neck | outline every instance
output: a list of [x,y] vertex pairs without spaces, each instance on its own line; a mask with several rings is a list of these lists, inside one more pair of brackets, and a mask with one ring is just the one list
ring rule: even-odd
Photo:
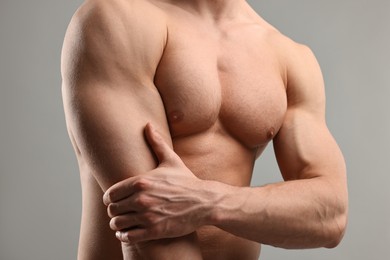
[[215,20],[219,20],[225,18],[233,18],[240,14],[247,5],[246,0],[173,0],[171,1],[177,5],[184,5],[189,8],[203,16],[211,17]]

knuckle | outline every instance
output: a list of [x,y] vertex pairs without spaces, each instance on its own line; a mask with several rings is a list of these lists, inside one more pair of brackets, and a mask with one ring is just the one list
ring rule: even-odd
[[148,189],[150,185],[150,181],[144,177],[140,177],[135,181],[134,186],[134,188],[139,191],[147,190]]
[[140,208],[145,209],[149,207],[150,207],[150,202],[147,196],[143,195],[139,195],[135,200],[135,204]]

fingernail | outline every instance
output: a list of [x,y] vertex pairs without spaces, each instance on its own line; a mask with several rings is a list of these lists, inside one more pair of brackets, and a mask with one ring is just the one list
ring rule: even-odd
[[107,207],[108,205],[108,198],[107,194],[104,194],[103,197],[103,202]]
[[120,240],[121,238],[121,232],[120,231],[116,231],[115,236],[116,234],[116,238]]

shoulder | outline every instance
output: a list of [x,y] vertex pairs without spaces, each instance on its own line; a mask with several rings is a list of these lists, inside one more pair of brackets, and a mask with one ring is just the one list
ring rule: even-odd
[[295,41],[281,32],[276,28],[260,17],[258,24],[262,27],[263,37],[279,62],[282,76],[283,75],[286,86],[287,87],[288,83],[305,71],[308,72],[308,70],[318,70],[319,69],[317,61],[315,56],[311,49],[306,45]]
[[273,47],[279,58],[286,68],[287,71],[297,67],[297,65],[312,65],[317,62],[316,58],[313,52],[310,47],[304,44],[295,41],[289,37],[283,34],[275,28],[271,27],[268,30],[268,40]]
[[[145,19],[159,19],[163,16],[163,12],[149,1],[145,0],[87,0],[76,10],[75,16],[87,17],[100,19],[104,19],[109,18],[112,20],[123,19],[127,19],[131,20],[136,17],[142,17]],[[149,15],[156,15],[153,17],[149,17]]]
[[67,30],[64,42],[62,54],[62,69],[66,72],[68,68],[76,69],[83,68],[83,72],[90,70],[87,74],[96,76],[113,75],[118,75],[112,70],[121,71],[125,71],[129,74],[137,75],[147,73],[149,77],[153,72],[160,59],[166,43],[167,27],[164,13],[146,1],[136,0],[87,0],[78,9],[72,18]]
[[[132,39],[139,34],[157,33],[156,31],[165,27],[165,14],[147,1],[135,0],[112,0],[108,1],[102,0],[87,0],[78,8],[71,21],[70,26],[74,25],[78,26],[81,31],[86,37],[90,36],[95,37],[100,35],[106,37],[115,37],[120,36],[124,38],[127,36],[134,36],[127,39]],[[118,39],[114,38],[110,42]]]
[[280,62],[285,78],[288,102],[289,106],[296,105],[303,105],[307,107],[311,106],[313,110],[324,110],[325,98],[323,78],[320,66],[311,48],[306,45],[299,43],[284,35],[276,30],[269,33],[269,40],[274,48]]

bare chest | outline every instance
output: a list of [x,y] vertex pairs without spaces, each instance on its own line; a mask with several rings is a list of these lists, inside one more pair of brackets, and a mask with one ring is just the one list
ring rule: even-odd
[[191,135],[207,131],[217,124],[227,133],[249,147],[255,147],[266,143],[275,136],[282,123],[287,106],[285,86],[281,71],[281,67],[276,55],[263,37],[261,31],[256,32],[256,27],[248,25],[231,29],[226,32],[212,32],[204,30],[186,28],[186,30],[177,29],[170,32],[169,40],[162,59],[156,72],[155,83],[159,90],[164,103],[172,137]]

